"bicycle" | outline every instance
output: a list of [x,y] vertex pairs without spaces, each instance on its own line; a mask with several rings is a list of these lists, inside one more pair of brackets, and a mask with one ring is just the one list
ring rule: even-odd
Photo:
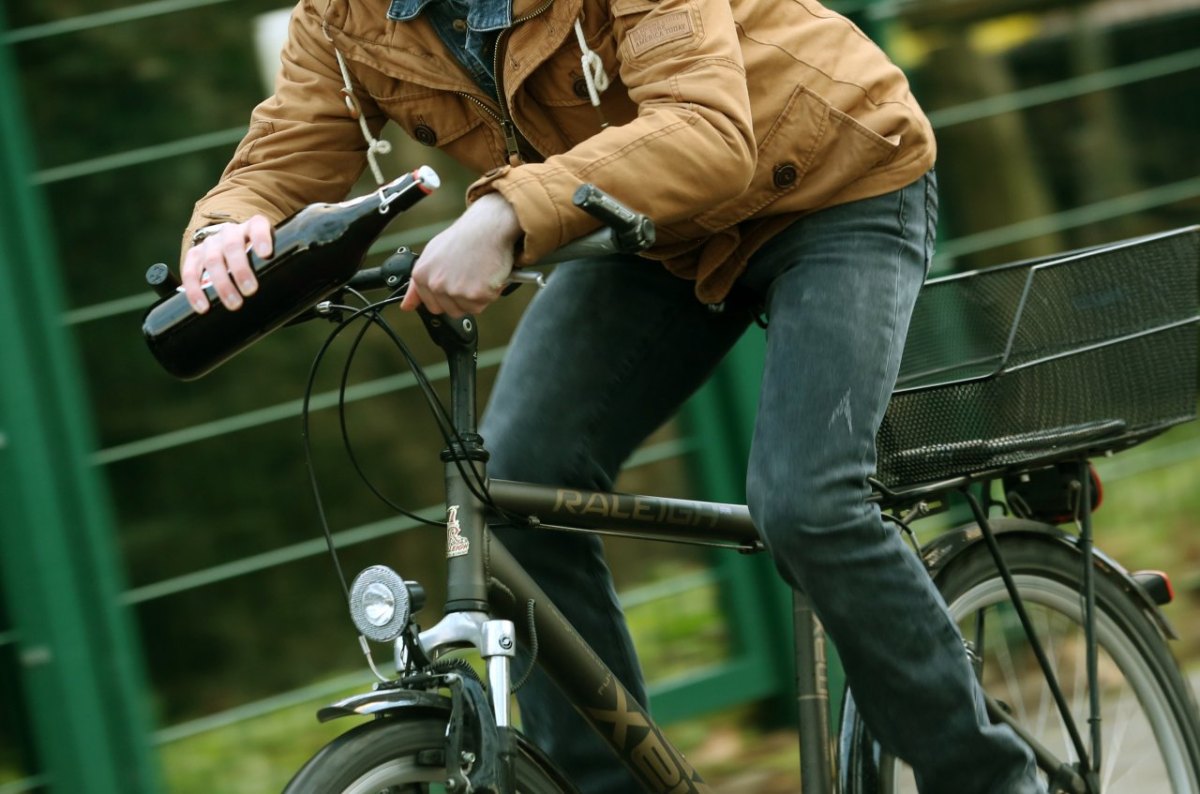
[[[1099,484],[1089,459],[1129,448],[1195,416],[1198,354],[1197,274],[1200,269],[1200,226],[929,281],[917,305],[898,385],[879,435],[879,467],[872,497],[894,525],[914,539],[911,523],[941,511],[952,494],[963,498],[974,522],[942,532],[917,550],[962,630],[993,720],[1007,723],[1030,744],[1051,791],[1101,794],[1166,779],[1173,794],[1200,793],[1200,725],[1195,700],[1165,643],[1174,633],[1157,608],[1171,600],[1169,580],[1157,572],[1130,573],[1093,546],[1090,518]],[[488,479],[484,441],[476,434],[476,319],[421,315],[426,331],[445,353],[450,373],[450,407],[444,410],[424,382],[445,437],[447,568],[445,617],[424,631],[411,619],[424,601],[423,588],[381,565],[365,569],[347,589],[352,616],[377,683],[372,690],[329,705],[317,714],[322,721],[357,715],[373,718],[333,740],[296,773],[286,792],[572,792],[575,787],[513,727],[510,707],[515,649],[521,641],[650,792],[707,792],[704,781],[486,527],[487,510],[521,520],[532,529],[570,530],[761,551],[762,546],[745,506],[631,494],[607,493]],[[914,790],[902,765],[875,745],[847,694],[836,738],[830,731],[823,634],[803,592],[794,594],[802,790],[807,794],[873,794]],[[331,340],[360,318],[385,328],[378,311],[400,292],[416,255],[403,248],[377,268],[365,270],[308,315],[337,320]],[[648,220],[583,190],[600,204],[617,246],[645,247]],[[384,676],[373,663],[368,640],[395,647],[396,676]],[[344,304],[347,291],[388,288],[393,296],[358,309]],[[484,676],[445,653],[474,648],[486,667]],[[941,333],[949,316],[968,324],[956,337]],[[607,245],[592,238],[583,250]],[[1058,526],[1075,523],[1077,536]]]

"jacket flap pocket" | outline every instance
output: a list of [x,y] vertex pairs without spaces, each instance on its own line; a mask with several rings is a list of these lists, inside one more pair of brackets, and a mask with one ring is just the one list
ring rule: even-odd
[[442,92],[408,86],[404,93],[374,99],[390,119],[402,128],[414,140],[428,146],[442,146],[456,140],[483,123],[480,111],[468,106],[471,100]]
[[875,167],[889,160],[896,152],[900,142],[878,135],[803,86],[798,86],[788,98],[781,111],[765,131],[755,130],[758,139],[756,171],[748,188],[742,195],[696,217],[696,222],[710,231],[721,230],[761,213],[766,207],[788,196],[786,211],[792,212],[819,208],[831,197]]

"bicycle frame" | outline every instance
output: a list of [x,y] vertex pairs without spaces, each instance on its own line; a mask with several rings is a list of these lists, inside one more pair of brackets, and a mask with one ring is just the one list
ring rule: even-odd
[[[448,519],[446,618],[421,635],[421,646],[469,641],[487,658],[497,725],[508,726],[508,658],[512,647],[500,651],[487,639],[489,616],[510,627],[525,618],[519,608],[533,601],[539,665],[556,681],[586,720],[607,740],[623,763],[653,792],[665,794],[702,794],[709,790],[699,775],[501,543],[489,534],[484,509],[464,475],[468,466],[485,477],[486,455],[476,431],[475,376],[476,329],[470,317],[454,320],[422,314],[428,331],[446,354],[450,373],[450,416],[461,442],[444,451]],[[596,492],[490,479],[487,493],[496,507],[522,515],[539,517],[541,528],[611,533],[632,537],[725,546],[749,552],[763,548],[746,506],[660,497]],[[832,753],[828,725],[828,695],[823,633],[805,597],[797,595],[795,613],[802,752],[805,763],[804,790],[807,794],[833,794]]]
[[[476,330],[473,317],[454,319],[421,313],[427,330],[447,356],[450,374],[450,418],[458,436],[443,453],[447,501],[447,578],[445,618],[419,635],[421,650],[431,658],[452,647],[474,646],[486,660],[494,725],[508,729],[511,661],[515,655],[515,626],[528,617],[523,611],[530,605],[538,644],[537,662],[644,786],[655,794],[700,794],[710,790],[699,775],[501,543],[491,536],[486,520],[489,505],[512,514],[536,518],[534,528],[586,532],[727,547],[749,553],[763,550],[746,506],[690,500],[600,492],[486,479],[487,453],[476,431]],[[829,731],[829,705],[823,631],[804,593],[795,594],[794,609],[798,710],[804,794],[835,794],[835,750]],[[1040,765],[1068,791],[1095,791],[1094,775],[1099,765],[1099,707],[1095,676],[1094,599],[1091,581],[1093,562],[1109,563],[1091,547],[1089,477],[1082,482],[1079,548],[1085,564],[1085,620],[1090,678],[1092,758],[1065,708],[1077,755],[1088,762],[1082,774],[1030,740]],[[997,547],[986,509],[965,486],[997,474],[987,473],[929,485],[900,494],[882,489],[875,498],[893,507],[959,489],[966,494],[981,532],[967,542],[987,542],[1021,614],[1021,601]],[[404,697],[403,692],[384,693],[356,701],[371,704],[365,711],[384,711]],[[988,703],[991,717],[1020,729],[996,703]],[[1062,696],[1052,672],[1042,659],[1046,679],[1061,705]],[[396,640],[397,662],[407,657],[404,637]],[[478,482],[487,481],[488,506],[481,500]],[[1038,643],[1023,616],[1031,644]],[[1087,462],[1080,449],[1070,458]]]

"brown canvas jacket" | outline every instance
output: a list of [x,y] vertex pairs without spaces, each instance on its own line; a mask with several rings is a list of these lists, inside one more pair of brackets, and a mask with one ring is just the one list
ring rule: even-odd
[[[514,0],[514,27],[501,35],[496,48],[501,105],[483,94],[422,18],[402,23],[388,21],[383,0],[301,0],[294,11],[274,95],[254,110],[249,130],[217,186],[197,204],[185,240],[198,227],[261,213],[277,222],[310,201],[340,201],[364,169],[366,144],[346,104],[334,47],[342,52],[353,78],[355,95],[374,134],[390,119],[419,142],[440,148],[482,176],[468,191],[469,199],[497,190],[513,204],[525,235],[518,264],[527,264],[597,225],[569,202],[576,186],[589,181],[657,221],[660,242],[650,253],[675,273],[695,279],[698,298],[721,301],[755,249],[802,213],[904,187],[929,170],[936,156],[932,132],[902,73],[851,22],[811,0]],[[589,102],[574,25],[579,18],[590,48],[599,54],[612,81],[598,109]],[[515,132],[506,136],[505,119],[513,120]]]

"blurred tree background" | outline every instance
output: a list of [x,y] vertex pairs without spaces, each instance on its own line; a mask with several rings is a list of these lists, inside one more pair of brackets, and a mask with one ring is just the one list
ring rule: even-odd
[[[193,769],[196,756],[226,754],[256,730],[236,720],[240,709],[362,668],[358,647],[322,545],[302,451],[297,405],[314,354],[328,329],[308,325],[279,332],[198,383],[176,383],[157,368],[138,338],[141,313],[150,302],[141,275],[156,260],[175,265],[181,232],[194,201],[217,179],[263,90],[255,41],[255,19],[280,7],[276,0],[169,0],[141,5],[105,0],[52,0],[30,5],[3,0],[8,32],[0,32],[17,63],[24,113],[35,147],[34,180],[49,210],[68,324],[78,346],[98,438],[94,460],[110,491],[127,591],[122,599],[137,619],[171,791],[234,790],[211,782],[212,768]],[[906,68],[939,133],[943,220],[940,270],[974,268],[1200,221],[1200,108],[1194,93],[1200,64],[1200,3],[1195,0],[859,0],[839,3]],[[363,390],[347,411],[356,452],[385,494],[407,507],[436,510],[440,440],[418,395],[404,386],[402,360],[374,336],[357,356],[352,380]],[[385,561],[412,578],[442,553],[439,532],[411,532],[368,492],[347,464],[329,395],[340,377],[335,364],[316,382],[325,406],[313,416],[314,466],[333,528],[363,538],[342,554],[347,571]],[[444,175],[444,189],[390,227],[387,244],[420,243],[459,209],[469,174],[391,129],[396,149],[384,168],[391,176],[428,162]],[[698,442],[675,423],[656,437],[619,487],[698,497],[687,448]],[[24,735],[18,673],[11,647],[0,642],[0,786],[37,771]],[[620,588],[705,569],[708,554],[663,547],[633,549],[610,543]],[[525,288],[487,313],[481,360],[485,384],[531,291]],[[666,622],[639,624],[679,666],[722,657],[727,639],[718,625],[693,659]],[[286,751],[263,739],[260,766],[275,767],[278,753],[307,754],[329,732],[316,729],[306,705],[304,720],[275,734],[293,738]],[[1185,504],[1187,476],[1161,497],[1139,486],[1146,510]],[[425,363],[440,358],[410,318],[392,317]],[[1187,578],[1200,568],[1195,541],[1176,555],[1175,575]],[[1189,503],[1163,544],[1196,535]],[[0,641],[10,627],[0,609]],[[277,787],[279,768],[262,777]],[[1186,649],[1195,652],[1199,624]]]

